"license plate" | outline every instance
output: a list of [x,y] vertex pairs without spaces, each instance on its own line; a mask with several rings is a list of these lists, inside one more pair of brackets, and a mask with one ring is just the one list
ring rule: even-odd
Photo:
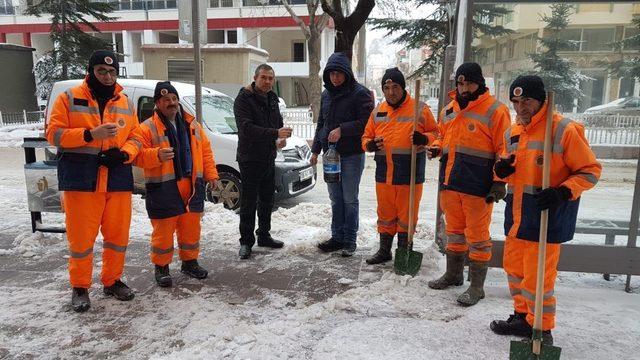
[[306,169],[304,169],[299,171],[299,175],[300,181],[304,181],[312,177],[313,175],[313,169],[314,168],[310,167]]

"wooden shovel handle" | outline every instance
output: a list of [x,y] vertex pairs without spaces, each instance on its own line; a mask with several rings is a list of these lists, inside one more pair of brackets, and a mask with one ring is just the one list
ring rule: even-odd
[[[411,150],[410,184],[408,222],[408,249],[411,248],[413,241],[413,235],[415,227],[414,218],[415,185],[416,173],[417,146],[412,143]],[[415,90],[414,97],[415,105],[413,127],[412,135],[416,131],[418,122],[421,114],[421,108],[419,99],[420,97],[420,92],[421,80],[417,79],[415,82]]]
[[[542,316],[544,285],[546,251],[548,222],[548,209],[541,212],[539,240],[538,251],[536,289],[534,319],[533,325],[534,333],[542,331]],[[547,111],[544,142],[543,162],[542,191],[550,186],[550,174],[552,147],[552,131],[554,103],[554,92],[550,90],[547,94]],[[534,336],[533,347],[533,353],[539,356],[541,347],[541,342],[537,336]]]

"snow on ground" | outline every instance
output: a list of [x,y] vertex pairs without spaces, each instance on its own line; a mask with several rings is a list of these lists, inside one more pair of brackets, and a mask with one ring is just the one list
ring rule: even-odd
[[0,127],[0,148],[6,147],[11,148],[15,147],[19,147],[22,145],[24,137],[38,137],[42,133],[44,128],[44,124],[39,123],[37,124],[33,124],[9,125]]
[[[456,305],[455,298],[464,288],[436,292],[425,285],[444,270],[444,260],[434,245],[431,221],[421,221],[417,229],[416,249],[424,253],[423,265],[417,277],[394,275],[391,264],[373,267],[364,264],[364,259],[376,246],[375,212],[370,191],[363,191],[363,213],[356,257],[349,260],[317,253],[315,243],[329,236],[330,209],[324,185],[320,182],[312,194],[300,197],[300,204],[279,208],[272,216],[274,237],[286,240],[287,246],[280,251],[259,250],[252,261],[237,261],[238,216],[218,205],[208,204],[203,218],[202,257],[211,271],[210,278],[202,282],[179,276],[177,259],[171,267],[179,282],[168,291],[155,288],[148,259],[148,241],[151,229],[142,198],[134,196],[130,243],[125,278],[138,294],[132,303],[121,303],[104,297],[97,278],[101,263],[100,246],[96,246],[94,285],[91,290],[92,308],[87,314],[75,314],[69,308],[70,293],[64,258],[66,241],[63,235],[31,233],[19,151],[0,150],[0,309],[0,358],[39,358],[220,359],[507,359],[510,338],[494,335],[487,326],[492,319],[505,319],[512,310],[504,273],[499,269],[491,269],[486,284],[487,297],[473,308],[463,308]],[[625,276],[615,276],[607,283],[599,274],[560,273],[556,288],[558,320],[554,333],[556,344],[563,348],[563,359],[638,359],[640,355],[640,297],[638,276],[633,279],[634,293],[623,292]],[[602,188],[583,201],[583,211],[594,215],[603,210],[601,204],[616,195],[622,205],[605,209],[614,218],[627,218],[633,184],[623,180],[636,169],[616,170],[618,180],[603,181]],[[245,286],[256,293],[243,299],[221,285],[227,273],[237,273],[236,287]],[[255,277],[274,277],[279,273],[290,277],[282,289],[267,285],[257,287]],[[312,292],[297,291],[307,285],[320,286],[324,281],[331,292],[314,298]],[[421,211],[422,220],[434,212],[433,201],[427,198]],[[51,223],[62,222],[61,214],[45,214]]]

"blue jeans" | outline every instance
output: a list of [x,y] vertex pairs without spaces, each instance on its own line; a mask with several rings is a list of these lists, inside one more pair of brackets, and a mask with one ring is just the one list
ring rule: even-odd
[[331,226],[332,238],[338,241],[342,241],[344,248],[355,250],[356,246],[356,241],[359,224],[359,186],[365,163],[365,154],[355,154],[341,158],[341,166],[340,183],[327,183],[332,209],[332,222]]

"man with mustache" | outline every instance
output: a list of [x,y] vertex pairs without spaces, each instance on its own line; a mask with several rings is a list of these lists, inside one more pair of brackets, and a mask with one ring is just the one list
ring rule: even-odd
[[218,174],[210,143],[203,128],[194,117],[183,110],[179,102],[178,92],[169,81],[157,82],[154,93],[155,109],[152,117],[145,120],[141,126],[144,149],[136,160],[136,165],[144,169],[146,181],[146,206],[153,228],[151,239],[151,260],[155,267],[155,280],[160,287],[172,287],[172,280],[169,270],[174,248],[173,239],[176,232],[179,251],[179,256],[182,261],[181,271],[192,278],[205,279],[209,273],[198,264],[199,244],[201,229],[200,221],[204,208],[206,182],[212,187],[217,187]]
[[441,167],[439,177],[441,207],[445,215],[446,223],[447,245],[446,249],[447,265],[445,275],[428,283],[428,287],[439,290],[462,285],[464,281],[463,272],[465,257],[469,253],[469,272],[472,285],[456,300],[463,306],[474,305],[485,296],[483,287],[491,254],[491,242],[489,230],[493,204],[506,196],[506,186],[504,181],[494,175],[493,166],[496,158],[503,150],[503,134],[510,125],[510,115],[507,106],[496,100],[489,92],[480,66],[476,63],[464,63],[456,71],[456,89],[449,94],[452,101],[440,111],[439,126],[441,137],[429,149],[429,157],[440,156]]

